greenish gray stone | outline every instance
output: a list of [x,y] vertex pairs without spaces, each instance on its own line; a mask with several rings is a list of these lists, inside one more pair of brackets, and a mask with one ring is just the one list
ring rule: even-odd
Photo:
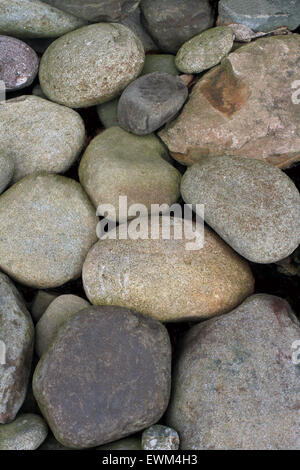
[[2,155],[8,155],[14,159],[14,168],[13,181],[16,182],[25,176],[35,172],[44,171],[51,173],[62,173],[68,170],[79,155],[83,147],[85,138],[85,128],[83,120],[77,112],[37,96],[25,95],[20,97],[0,103],[0,151]]
[[177,358],[174,366],[172,396],[165,422],[180,433],[180,446],[182,450],[299,450],[299,396],[300,392],[299,367],[293,360],[293,344],[300,339],[300,326],[288,303],[281,298],[264,294],[259,294],[247,298],[242,304],[233,311],[221,317],[203,322],[190,329],[177,349]]
[[30,307],[30,311],[33,318],[36,322],[38,321],[49,306],[54,299],[58,297],[58,295],[53,292],[49,292],[42,290],[38,290],[34,297],[34,298]]
[[98,220],[92,205],[79,183],[71,179],[58,175],[38,173],[24,178],[3,193],[0,197],[0,267],[15,279],[23,284],[33,287],[43,289],[56,287],[80,276],[83,262],[89,249],[96,241],[96,228]]
[[6,34],[23,38],[55,38],[65,34],[84,25],[85,21],[51,6],[39,0],[1,0],[0,5],[0,34]]
[[144,64],[145,55],[143,46],[139,38],[128,28],[120,24],[106,23],[101,23],[84,27],[67,34],[53,42],[42,57],[39,74],[41,86],[44,92],[51,100],[70,107],[76,108],[93,106],[110,100],[118,96],[129,83],[140,75]]
[[178,52],[176,58],[176,66],[181,72],[189,74],[199,73],[216,65],[231,51],[234,40],[234,35],[231,28],[224,26],[214,28],[210,29],[191,39],[182,46]]
[[109,127],[119,126],[118,115],[118,106],[119,98],[116,98],[116,99],[109,101],[98,106],[97,107],[97,112],[101,122],[105,128],[111,128]]
[[[113,127],[103,132],[92,141],[86,150],[80,163],[79,172],[80,181],[96,208],[101,204],[112,204],[116,209],[118,218],[119,197],[127,196],[128,207],[134,204],[144,204],[150,212],[151,204],[172,204],[179,199],[181,175],[172,165],[165,160],[166,150],[157,137],[153,135],[140,137],[129,133],[118,127]],[[101,210],[99,214],[104,215]]]
[[205,221],[236,251],[248,260],[258,263],[273,263],[287,257],[296,249],[300,242],[300,195],[292,180],[283,172],[272,165],[262,161],[243,157],[236,157],[224,156],[222,157],[209,157],[203,158],[188,169],[182,180],[181,191],[184,201],[190,204],[204,204],[205,210]]
[[3,192],[10,182],[13,176],[14,168],[14,162],[12,158],[9,154],[5,154],[0,153],[0,194]]
[[57,440],[64,446],[80,449],[94,447],[126,437],[152,425],[160,419],[166,408],[169,400],[171,372],[171,346],[167,330],[158,322],[123,308],[122,307],[91,307],[73,316],[59,331],[54,341],[39,363],[35,371],[33,381],[33,389],[40,408]]
[[142,446],[143,450],[178,450],[179,448],[179,436],[177,432],[173,429],[166,426],[160,425],[155,425],[143,431],[142,438]]
[[92,22],[108,22],[119,21],[137,8],[140,0],[63,0],[44,0],[45,2],[54,6],[62,10],[70,13],[76,16]]
[[286,26],[291,30],[296,29],[300,23],[300,9],[299,0],[253,0],[246,2],[243,0],[220,0],[219,5],[219,24],[227,24],[234,23],[243,24],[255,31],[264,31],[268,32],[280,27]]
[[0,350],[1,354],[0,359],[0,423],[4,424],[14,420],[25,399],[31,365],[34,335],[34,329],[30,315],[21,296],[9,278],[4,274],[0,272]]
[[36,450],[43,442],[46,438],[48,433],[48,428],[45,422],[40,416],[32,414],[22,414],[13,422],[9,424],[4,424],[0,425],[0,450]]
[[114,451],[123,450],[128,450],[133,451],[138,450],[142,450],[141,443],[141,439],[140,435],[135,437],[130,437],[116,441],[99,447],[98,446],[96,450],[101,451],[105,451],[110,450]]
[[36,351],[38,356],[41,357],[48,348],[60,327],[70,319],[72,315],[90,306],[89,302],[75,295],[62,295],[54,299],[51,303],[36,325]]
[[143,75],[155,72],[164,72],[173,75],[178,75],[180,73],[175,64],[175,56],[170,54],[151,54],[146,56],[145,62],[142,74]]

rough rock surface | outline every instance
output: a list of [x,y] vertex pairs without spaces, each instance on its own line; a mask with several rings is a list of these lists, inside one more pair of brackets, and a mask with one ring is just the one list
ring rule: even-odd
[[[253,278],[248,264],[235,253],[216,235],[205,228],[203,249],[187,251],[187,240],[184,236],[182,240],[175,239],[174,230],[170,230],[170,240],[162,238],[161,230],[158,239],[134,239],[101,240],[90,250],[83,267],[83,284],[88,298],[94,305],[118,305],[136,310],[161,321],[181,321],[194,320],[224,313],[235,307],[253,292]],[[160,228],[163,221],[160,219]]]
[[0,152],[13,158],[15,167],[13,181],[17,181],[27,175],[35,172],[44,171],[51,173],[61,173],[67,171],[79,155],[83,147],[85,138],[85,127],[82,119],[77,112],[68,108],[39,97],[25,95],[20,97],[0,103]]
[[48,348],[56,334],[62,325],[68,321],[71,316],[84,309],[90,306],[89,302],[80,297],[71,294],[69,295],[62,295],[53,300],[36,325],[36,351],[38,356],[41,357]]
[[292,180],[282,171],[267,163],[259,160],[225,156],[204,158],[189,168],[182,179],[181,192],[186,203],[193,204],[205,204],[205,221],[236,251],[247,259],[257,263],[274,263],[290,255],[297,247],[300,242],[300,195]]
[[220,63],[223,58],[231,51],[234,40],[234,35],[231,28],[225,26],[221,27],[212,28],[196,36],[185,43],[178,52],[176,58],[176,66],[181,72],[189,74],[199,73],[212,67]]
[[143,316],[118,307],[91,307],[83,313],[81,312],[74,316],[61,328],[52,344],[37,366],[33,381],[34,394],[45,417],[57,440],[67,447],[80,448],[93,447],[125,437],[157,422],[165,411],[169,400],[170,386],[171,348],[167,330],[159,323]]
[[81,28],[62,37],[53,42],[42,57],[39,74],[41,86],[44,92],[51,100],[74,108],[87,107],[100,104],[114,98],[133,80],[138,77],[142,70],[145,56],[143,46],[139,38],[128,28],[120,24],[106,23],[100,23]]
[[[84,154],[79,167],[79,177],[82,185],[97,209],[100,204],[112,204],[116,209],[116,214],[119,219],[119,197],[127,196],[128,207],[134,204],[144,204],[150,212],[151,204],[173,204],[180,197],[180,187],[181,175],[173,166],[164,159],[167,152],[165,147],[155,135],[145,136],[135,136],[118,127],[113,127],[100,134],[90,144]],[[106,215],[101,211],[98,215]]]
[[237,23],[246,25],[255,31],[271,31],[282,26],[286,26],[291,30],[296,29],[300,24],[300,9],[299,0],[253,0],[246,2],[243,0],[220,0],[219,5],[219,24],[224,24]]
[[140,1],[141,0],[95,0],[91,1],[81,0],[43,0],[47,3],[62,10],[89,21],[92,22],[103,22],[118,21],[136,9]]
[[85,21],[48,5],[44,2],[37,0],[1,0],[0,5],[0,34],[7,34],[13,36],[24,38],[45,38],[58,37],[78,28],[84,25]]
[[4,424],[0,425],[0,450],[9,450],[13,451],[20,450],[36,450],[43,442],[46,438],[48,433],[48,428],[46,423],[40,416],[32,414],[22,414],[13,422],[9,424]]
[[143,431],[142,438],[142,446],[143,450],[178,450],[179,446],[179,438],[178,434],[174,429],[161,425],[155,425]]
[[26,308],[25,304],[19,293],[13,284],[6,275],[0,272],[0,346],[5,346],[5,350],[1,349],[2,354],[0,364],[0,423],[4,424],[14,420],[25,398],[31,365],[33,347],[34,329],[30,315]]
[[42,289],[56,287],[80,276],[82,265],[88,251],[96,240],[96,228],[98,220],[93,207],[79,183],[60,175],[36,174],[25,177],[6,191],[0,197],[0,267],[12,277],[23,284]]
[[5,84],[6,91],[14,91],[29,86],[34,80],[38,72],[39,60],[35,51],[22,41],[8,36],[0,36],[0,55],[1,59],[0,78]]
[[264,160],[283,168],[300,159],[300,105],[293,101],[294,87],[300,75],[300,34],[259,39],[242,47],[228,56],[222,63],[204,75],[195,86],[188,102],[177,119],[159,133],[174,157],[183,164],[190,165],[203,156],[236,155]]
[[121,127],[128,131],[138,135],[145,135],[150,134],[155,131],[174,118],[184,104],[188,96],[188,90],[186,86],[180,78],[173,75],[161,72],[155,72],[150,74],[144,75],[133,82],[125,89],[120,98],[118,105],[118,119]]
[[13,176],[14,168],[14,164],[13,160],[9,155],[1,154],[0,155],[0,194],[3,192],[10,182]]
[[209,0],[141,0],[141,7],[144,24],[151,35],[162,51],[176,54],[180,46],[189,39],[212,26],[214,22],[214,17],[211,5]]
[[276,449],[299,449],[299,367],[292,363],[292,343],[299,339],[300,327],[287,302],[281,298],[263,294],[259,294],[248,298],[242,305],[232,312],[219,318],[198,324],[188,332],[179,351],[174,373],[173,394],[167,414],[167,423],[179,432],[181,441],[181,449]]

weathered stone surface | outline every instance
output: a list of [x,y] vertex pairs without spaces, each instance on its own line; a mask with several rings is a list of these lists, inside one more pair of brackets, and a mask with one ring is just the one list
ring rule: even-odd
[[158,49],[156,45],[151,37],[146,30],[141,22],[141,12],[140,8],[137,8],[132,12],[125,18],[120,22],[124,25],[128,27],[138,36],[142,43],[144,47],[145,52],[154,51]]
[[178,450],[179,446],[179,438],[178,434],[174,429],[161,425],[155,425],[143,431],[142,438],[142,446],[143,450]]
[[214,22],[213,12],[209,0],[176,0],[141,0],[141,7],[144,24],[151,35],[162,51],[176,53],[181,45],[189,39],[212,26]]
[[300,13],[299,0],[251,0],[251,2],[246,2],[242,0],[220,0],[219,5],[219,24],[224,24],[237,23],[244,24],[255,31],[271,31],[282,26],[287,26],[291,30],[296,29],[300,24]]
[[0,152],[13,158],[15,166],[13,180],[15,182],[27,175],[35,172],[44,171],[51,173],[66,172],[79,155],[84,145],[85,133],[85,127],[82,119],[76,111],[36,96],[25,95],[20,97],[0,103]]
[[98,220],[93,207],[79,183],[59,175],[54,175],[41,173],[25,177],[0,196],[0,267],[12,277],[23,284],[42,289],[56,287],[80,276],[82,265],[88,250],[96,240],[96,228]]
[[[131,134],[118,127],[113,127],[100,134],[89,145],[80,163],[79,172],[80,181],[96,208],[101,204],[112,204],[116,209],[116,214],[119,219],[119,197],[127,196],[128,207],[134,204],[144,204],[150,212],[151,204],[173,204],[180,197],[180,187],[181,175],[172,165],[165,160],[166,148],[155,135],[139,137]],[[106,214],[99,211],[99,215]]]
[[45,422],[40,416],[32,414],[22,414],[13,422],[9,424],[4,424],[0,425],[0,450],[36,450],[42,443],[46,439],[48,432],[47,424]]
[[98,447],[96,450],[100,451],[111,450],[115,451],[116,450],[143,450],[141,446],[141,438],[142,437],[139,436],[135,437],[130,437]]
[[180,73],[175,64],[175,56],[171,54],[151,54],[146,56],[145,62],[142,74],[143,75],[155,72],[162,72],[167,73],[173,75],[178,75]]
[[34,329],[30,315],[26,308],[25,304],[18,291],[6,275],[0,273],[0,336],[1,346],[4,345],[5,349],[1,348],[1,358],[0,365],[0,423],[4,424],[14,420],[25,398],[31,365],[34,333]]
[[38,72],[39,61],[37,55],[34,50],[30,48],[27,44],[15,38],[12,38],[8,36],[0,36],[0,55],[1,61],[0,76],[0,80],[4,82],[7,91],[14,91],[29,86],[34,80]]
[[23,38],[55,38],[65,34],[84,25],[85,21],[48,5],[44,2],[37,0],[1,0],[0,7],[0,34],[6,34]]
[[188,90],[186,86],[180,78],[163,72],[155,72],[140,77],[128,86],[121,95],[118,105],[118,119],[121,127],[128,131],[138,135],[145,135],[150,134],[174,118],[184,104],[188,96]]
[[161,321],[179,321],[194,320],[224,313],[229,311],[240,303],[253,292],[253,278],[248,264],[235,253],[216,235],[205,228],[205,243],[203,249],[196,251],[189,251],[186,247],[187,239],[176,240],[171,229],[170,240],[162,239],[161,231],[159,239],[117,240],[101,240],[90,250],[83,267],[83,284],[88,298],[94,305],[119,305],[136,310]]
[[97,107],[97,112],[102,124],[106,128],[114,127],[115,126],[119,126],[118,115],[117,117],[118,110],[118,106],[119,98],[116,98],[116,99],[109,101],[98,106]]
[[300,159],[300,121],[299,104],[292,98],[297,91],[293,88],[300,75],[300,64],[298,60],[300,53],[300,34],[259,39],[242,47],[228,56],[221,65],[208,72],[195,86],[188,102],[177,119],[159,134],[177,160],[189,166],[203,156],[236,155],[264,160],[283,168]]
[[300,242],[300,195],[292,180],[280,170],[269,164],[258,160],[225,156],[204,158],[188,169],[182,180],[181,193],[186,203],[195,204],[204,204],[205,210],[205,221],[236,251],[247,259],[257,263],[273,263],[289,256],[297,247]]
[[0,155],[0,194],[3,192],[10,182],[13,176],[14,168],[14,164],[13,160],[9,155],[1,154]]
[[68,321],[71,316],[80,311],[90,306],[89,302],[75,295],[61,295],[51,302],[51,303],[36,325],[36,351],[38,356],[41,357],[50,345],[61,326]]
[[225,26],[221,27],[212,28],[196,36],[185,43],[178,52],[176,58],[176,66],[181,72],[190,74],[199,73],[212,67],[220,63],[223,58],[231,51],[234,39],[234,35],[231,28]]
[[261,294],[248,298],[242,305],[232,312],[222,317],[198,324],[188,332],[179,351],[174,373],[173,395],[167,415],[167,423],[179,431],[182,449],[299,449],[299,368],[292,361],[292,345],[294,341],[299,340],[300,328],[286,301],[277,297]]
[[36,322],[38,321],[49,306],[54,299],[58,297],[58,295],[54,293],[41,290],[38,290],[33,300],[31,305],[30,310],[31,315]]
[[39,363],[35,372],[33,382],[34,393],[41,409],[56,438],[66,447],[81,448],[92,447],[116,440],[141,430],[159,420],[168,405],[170,389],[171,348],[167,331],[160,323],[125,309],[114,307],[92,307],[74,316],[61,328],[52,344]]
[[43,0],[47,3],[62,10],[89,21],[94,22],[103,22],[118,21],[136,9],[140,1],[141,0],[100,0],[88,1],[88,2],[80,0]]
[[145,56],[143,46],[138,37],[128,28],[119,24],[101,23],[81,28],[62,37],[53,42],[42,57],[39,75],[43,91],[51,100],[74,108],[87,107],[103,103],[114,98],[133,80],[138,77],[142,70]]

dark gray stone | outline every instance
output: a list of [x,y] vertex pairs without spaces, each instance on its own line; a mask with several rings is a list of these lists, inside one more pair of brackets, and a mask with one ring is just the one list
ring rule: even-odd
[[214,22],[214,17],[211,5],[209,0],[142,0],[141,4],[142,16],[144,24],[147,29],[155,41],[160,47],[161,50],[165,52],[176,53],[183,43],[192,37],[213,26]]
[[253,0],[246,2],[244,0],[221,0],[219,4],[219,24],[227,24],[234,23],[243,24],[255,31],[271,31],[282,26],[286,26],[291,30],[296,29],[300,23],[300,0]]
[[22,41],[12,37],[4,36],[0,36],[0,80],[4,81],[5,85],[7,91],[14,91],[29,86],[34,80],[38,72],[39,60],[35,51]]
[[146,52],[151,51],[155,51],[158,49],[156,45],[151,37],[146,30],[141,22],[141,12],[140,8],[137,8],[133,11],[121,21],[122,24],[128,27],[138,36],[142,43]]
[[121,126],[129,132],[139,135],[144,135],[152,133],[174,118],[184,104],[188,96],[188,90],[186,86],[180,78],[172,75],[160,72],[153,72],[155,73],[145,75],[136,80],[127,87],[121,96],[118,107],[118,119]]
[[139,431],[155,423],[160,419],[168,404],[170,389],[171,348],[168,333],[164,326],[158,322],[123,308],[102,306],[89,308],[72,317],[59,331],[54,341],[37,366],[33,380],[33,389],[40,408],[57,440],[66,447],[79,448],[94,447],[117,440]]

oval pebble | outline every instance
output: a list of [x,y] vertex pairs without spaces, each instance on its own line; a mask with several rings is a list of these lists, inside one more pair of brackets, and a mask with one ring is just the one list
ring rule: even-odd
[[141,73],[144,64],[145,54],[141,41],[130,29],[120,24],[106,23],[100,23],[81,28],[62,37],[53,42],[42,57],[39,74],[41,86],[44,92],[51,100],[73,108],[87,107],[100,104],[114,98],[133,80]]
[[125,89],[119,101],[118,108],[118,119],[121,127],[128,131],[138,135],[146,135],[152,133],[174,118],[185,102],[188,96],[188,90],[186,86],[180,78],[163,72],[156,72],[142,76],[136,80]]
[[5,83],[6,91],[14,91],[31,85],[35,78],[38,72],[39,62],[36,52],[25,43],[15,38],[4,36],[0,36],[0,59],[1,63],[0,74],[0,79]]

